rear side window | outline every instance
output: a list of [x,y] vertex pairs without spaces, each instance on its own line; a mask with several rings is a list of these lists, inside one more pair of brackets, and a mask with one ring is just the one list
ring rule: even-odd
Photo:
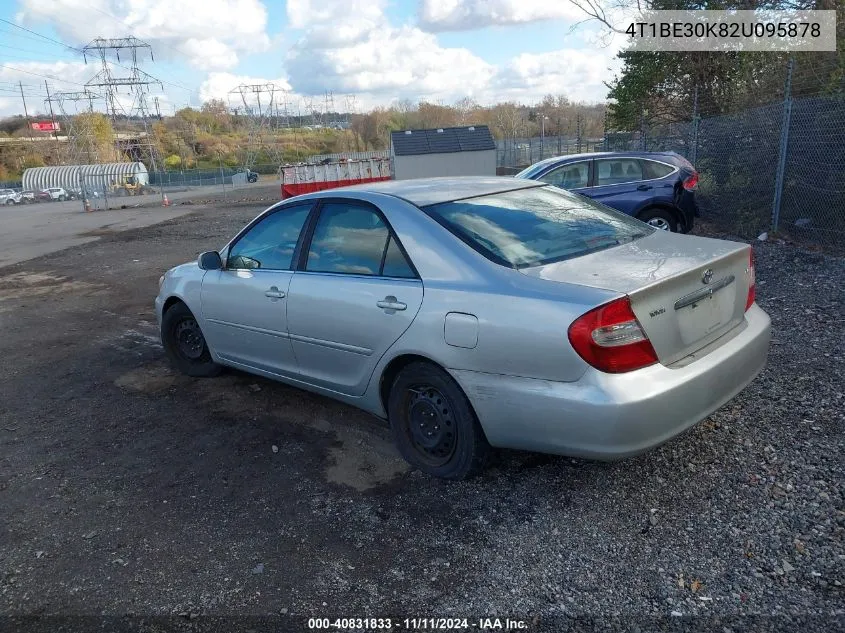
[[539,187],[478,197],[423,207],[424,211],[469,245],[496,263],[515,268],[534,266],[572,258],[633,241],[651,233],[655,229],[626,215],[577,195],[568,193],[552,187]]
[[658,179],[667,176],[675,171],[675,167],[662,163],[650,160],[641,160],[644,179]]
[[588,183],[589,169],[589,165],[586,161],[562,166],[553,170],[539,178],[540,181],[567,189],[586,187]]
[[353,203],[333,202],[323,205],[311,242],[306,267],[307,271],[407,278],[414,278],[415,274],[408,261],[379,213],[369,207]]
[[596,161],[597,175],[596,182],[597,186],[626,183],[634,181],[643,180],[643,172],[641,161],[637,159],[627,158],[620,158],[618,159],[606,159]]

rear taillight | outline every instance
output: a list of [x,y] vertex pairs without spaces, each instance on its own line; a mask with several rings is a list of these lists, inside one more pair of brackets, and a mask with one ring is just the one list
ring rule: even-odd
[[696,189],[698,184],[699,179],[699,175],[697,172],[693,171],[691,175],[685,179],[682,183],[683,188],[688,191],[692,191]]
[[568,331],[569,340],[576,352],[588,363],[599,370],[610,373],[621,373],[635,370],[656,363],[658,359],[653,347],[634,314],[628,297],[623,297],[588,312],[573,322]]
[[749,263],[746,271],[746,275],[748,283],[748,290],[745,310],[747,311],[755,301],[756,297],[756,279],[753,249],[749,249]]

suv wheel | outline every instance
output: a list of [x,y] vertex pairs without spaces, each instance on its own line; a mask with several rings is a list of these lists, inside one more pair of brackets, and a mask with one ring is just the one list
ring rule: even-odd
[[645,222],[651,226],[660,230],[674,232],[678,232],[678,224],[677,220],[671,212],[665,209],[659,208],[651,208],[643,211],[637,216],[641,221]]

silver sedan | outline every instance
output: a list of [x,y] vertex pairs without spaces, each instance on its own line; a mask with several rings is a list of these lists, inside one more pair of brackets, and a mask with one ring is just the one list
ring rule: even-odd
[[765,365],[770,341],[770,319],[756,303],[752,249],[745,244],[665,232],[579,196],[535,181],[482,177],[395,181],[329,190],[285,200],[259,215],[219,251],[210,251],[162,275],[156,306],[164,349],[177,368],[191,376],[213,376],[226,366],[271,378],[352,404],[390,422],[400,452],[411,464],[437,477],[465,478],[481,470],[492,446],[604,459],[629,457],[661,444],[708,416],[748,385]]

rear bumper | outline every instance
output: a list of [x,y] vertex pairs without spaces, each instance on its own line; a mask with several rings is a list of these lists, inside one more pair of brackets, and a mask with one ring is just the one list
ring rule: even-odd
[[676,203],[683,216],[685,224],[685,232],[690,232],[694,226],[695,222],[695,218],[699,216],[699,211],[694,192],[681,189],[681,192]]
[[451,371],[471,401],[489,441],[493,446],[608,460],[632,456],[662,444],[702,420],[735,396],[753,380],[765,366],[770,340],[770,319],[756,303],[747,311],[745,329],[704,357],[684,367],[672,369],[660,364],[626,374],[608,374],[590,369],[577,382],[565,383],[460,370]]

